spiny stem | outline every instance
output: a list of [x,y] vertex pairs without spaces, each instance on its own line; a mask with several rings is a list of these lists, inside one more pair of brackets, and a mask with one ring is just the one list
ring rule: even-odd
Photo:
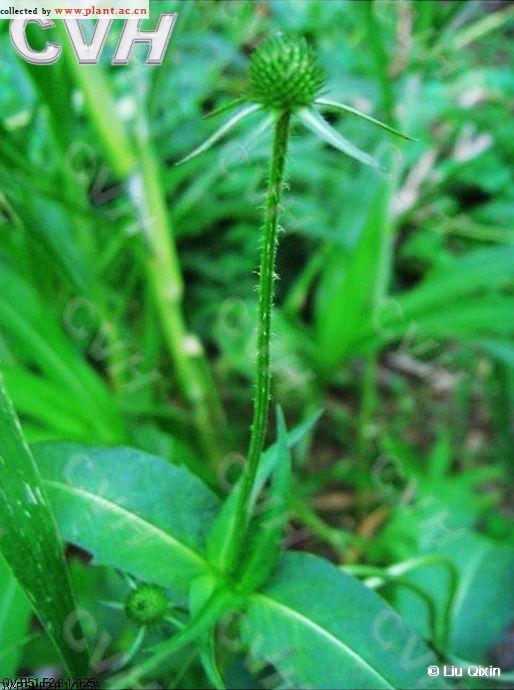
[[279,207],[284,181],[285,165],[290,127],[291,112],[283,111],[276,118],[272,156],[270,162],[262,239],[259,279],[259,293],[255,393],[250,443],[242,480],[235,523],[235,528],[229,553],[229,567],[231,571],[237,566],[249,521],[249,500],[255,480],[266,436],[269,409],[271,381],[270,354],[271,318],[274,294],[275,272],[275,264],[278,242],[278,229]]

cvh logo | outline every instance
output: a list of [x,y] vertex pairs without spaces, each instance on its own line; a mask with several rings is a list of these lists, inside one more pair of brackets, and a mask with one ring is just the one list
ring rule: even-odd
[[[124,65],[128,64],[133,45],[137,43],[147,44],[149,48],[145,64],[161,64],[168,46],[177,16],[176,13],[162,13],[157,28],[151,31],[141,29],[141,20],[137,19],[124,20],[124,24],[112,62],[113,65]],[[29,19],[12,19],[10,25],[10,36],[15,49],[24,60],[32,64],[45,65],[53,64],[61,58],[62,46],[52,42],[47,42],[43,50],[36,50],[31,47],[26,37],[26,28],[29,23],[37,23],[43,31],[54,26],[54,22],[47,18],[38,17]],[[97,64],[114,20],[102,18],[97,21],[90,41],[88,42],[77,19],[62,19],[79,63],[84,64]]]

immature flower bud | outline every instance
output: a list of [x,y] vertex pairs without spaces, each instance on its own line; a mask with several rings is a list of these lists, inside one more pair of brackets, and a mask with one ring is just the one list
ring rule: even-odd
[[135,623],[140,626],[154,624],[160,622],[165,616],[169,608],[169,601],[164,590],[156,585],[146,584],[140,585],[130,593],[125,603],[125,611],[127,616]]
[[325,72],[318,63],[314,52],[303,38],[299,38],[288,36],[277,36],[260,45],[253,53],[250,59],[249,72],[250,84],[249,95],[252,100],[266,107],[281,110],[293,110],[310,105],[318,95],[325,82]]

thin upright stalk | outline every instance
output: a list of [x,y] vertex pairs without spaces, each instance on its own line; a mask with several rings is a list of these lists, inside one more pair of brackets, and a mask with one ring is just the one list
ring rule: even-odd
[[202,365],[204,354],[201,342],[187,331],[182,309],[183,291],[183,280],[178,256],[175,245],[170,239],[168,216],[160,186],[157,164],[150,141],[142,139],[139,158],[140,173],[132,178],[132,182],[136,181],[135,190],[133,185],[131,191],[141,197],[136,204],[143,224],[149,224],[144,229],[147,245],[145,267],[156,305],[166,345],[173,361],[178,386],[191,408],[193,420],[199,436],[199,442],[214,471],[223,454],[215,424],[221,417],[215,396],[208,392],[212,389]]
[[275,265],[278,242],[278,225],[280,201],[284,183],[285,165],[290,127],[291,112],[285,110],[276,117],[272,155],[270,162],[262,239],[259,278],[259,292],[255,392],[250,442],[247,458],[243,473],[235,524],[235,528],[229,553],[229,566],[232,570],[237,565],[249,520],[249,499],[254,485],[266,435],[268,421],[271,383],[270,354],[271,318],[274,295]]

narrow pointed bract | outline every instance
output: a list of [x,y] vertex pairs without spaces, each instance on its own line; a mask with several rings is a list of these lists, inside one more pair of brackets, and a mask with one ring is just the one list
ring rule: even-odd
[[314,107],[335,109],[355,115],[395,135],[411,141],[415,139],[353,107],[328,98],[316,97],[325,82],[325,73],[317,61],[315,54],[304,39],[281,35],[274,37],[257,48],[250,59],[249,70],[249,86],[245,97],[235,99],[209,113],[206,117],[212,117],[245,103],[245,107],[237,112],[208,139],[191,153],[179,161],[176,165],[184,163],[206,151],[222,138],[237,124],[249,115],[259,110],[269,112],[268,119],[256,130],[259,134],[267,128],[270,122],[276,122],[286,112],[292,120],[299,118],[302,123],[324,141],[350,157],[379,171],[385,170],[377,159],[361,150],[332,127]]
[[251,114],[261,109],[261,106],[257,104],[250,104],[235,114],[226,122],[210,137],[203,143],[186,156],[176,163],[176,165],[180,165],[205,152],[221,139],[242,120]]
[[417,140],[383,122],[353,107],[331,99],[323,98],[319,98],[314,101],[316,105],[343,111],[357,116],[391,133],[409,141],[417,141]]
[[258,124],[252,134],[250,139],[252,142],[255,141],[269,129],[273,125],[275,121],[275,117],[273,115],[269,115]]
[[327,143],[354,159],[375,169],[379,170],[383,169],[380,163],[370,155],[362,151],[351,142],[336,131],[321,115],[311,108],[303,108],[298,114],[304,125],[314,132]]
[[204,116],[205,119],[215,117],[236,107],[246,102],[244,98],[236,98],[225,104],[208,112]]

